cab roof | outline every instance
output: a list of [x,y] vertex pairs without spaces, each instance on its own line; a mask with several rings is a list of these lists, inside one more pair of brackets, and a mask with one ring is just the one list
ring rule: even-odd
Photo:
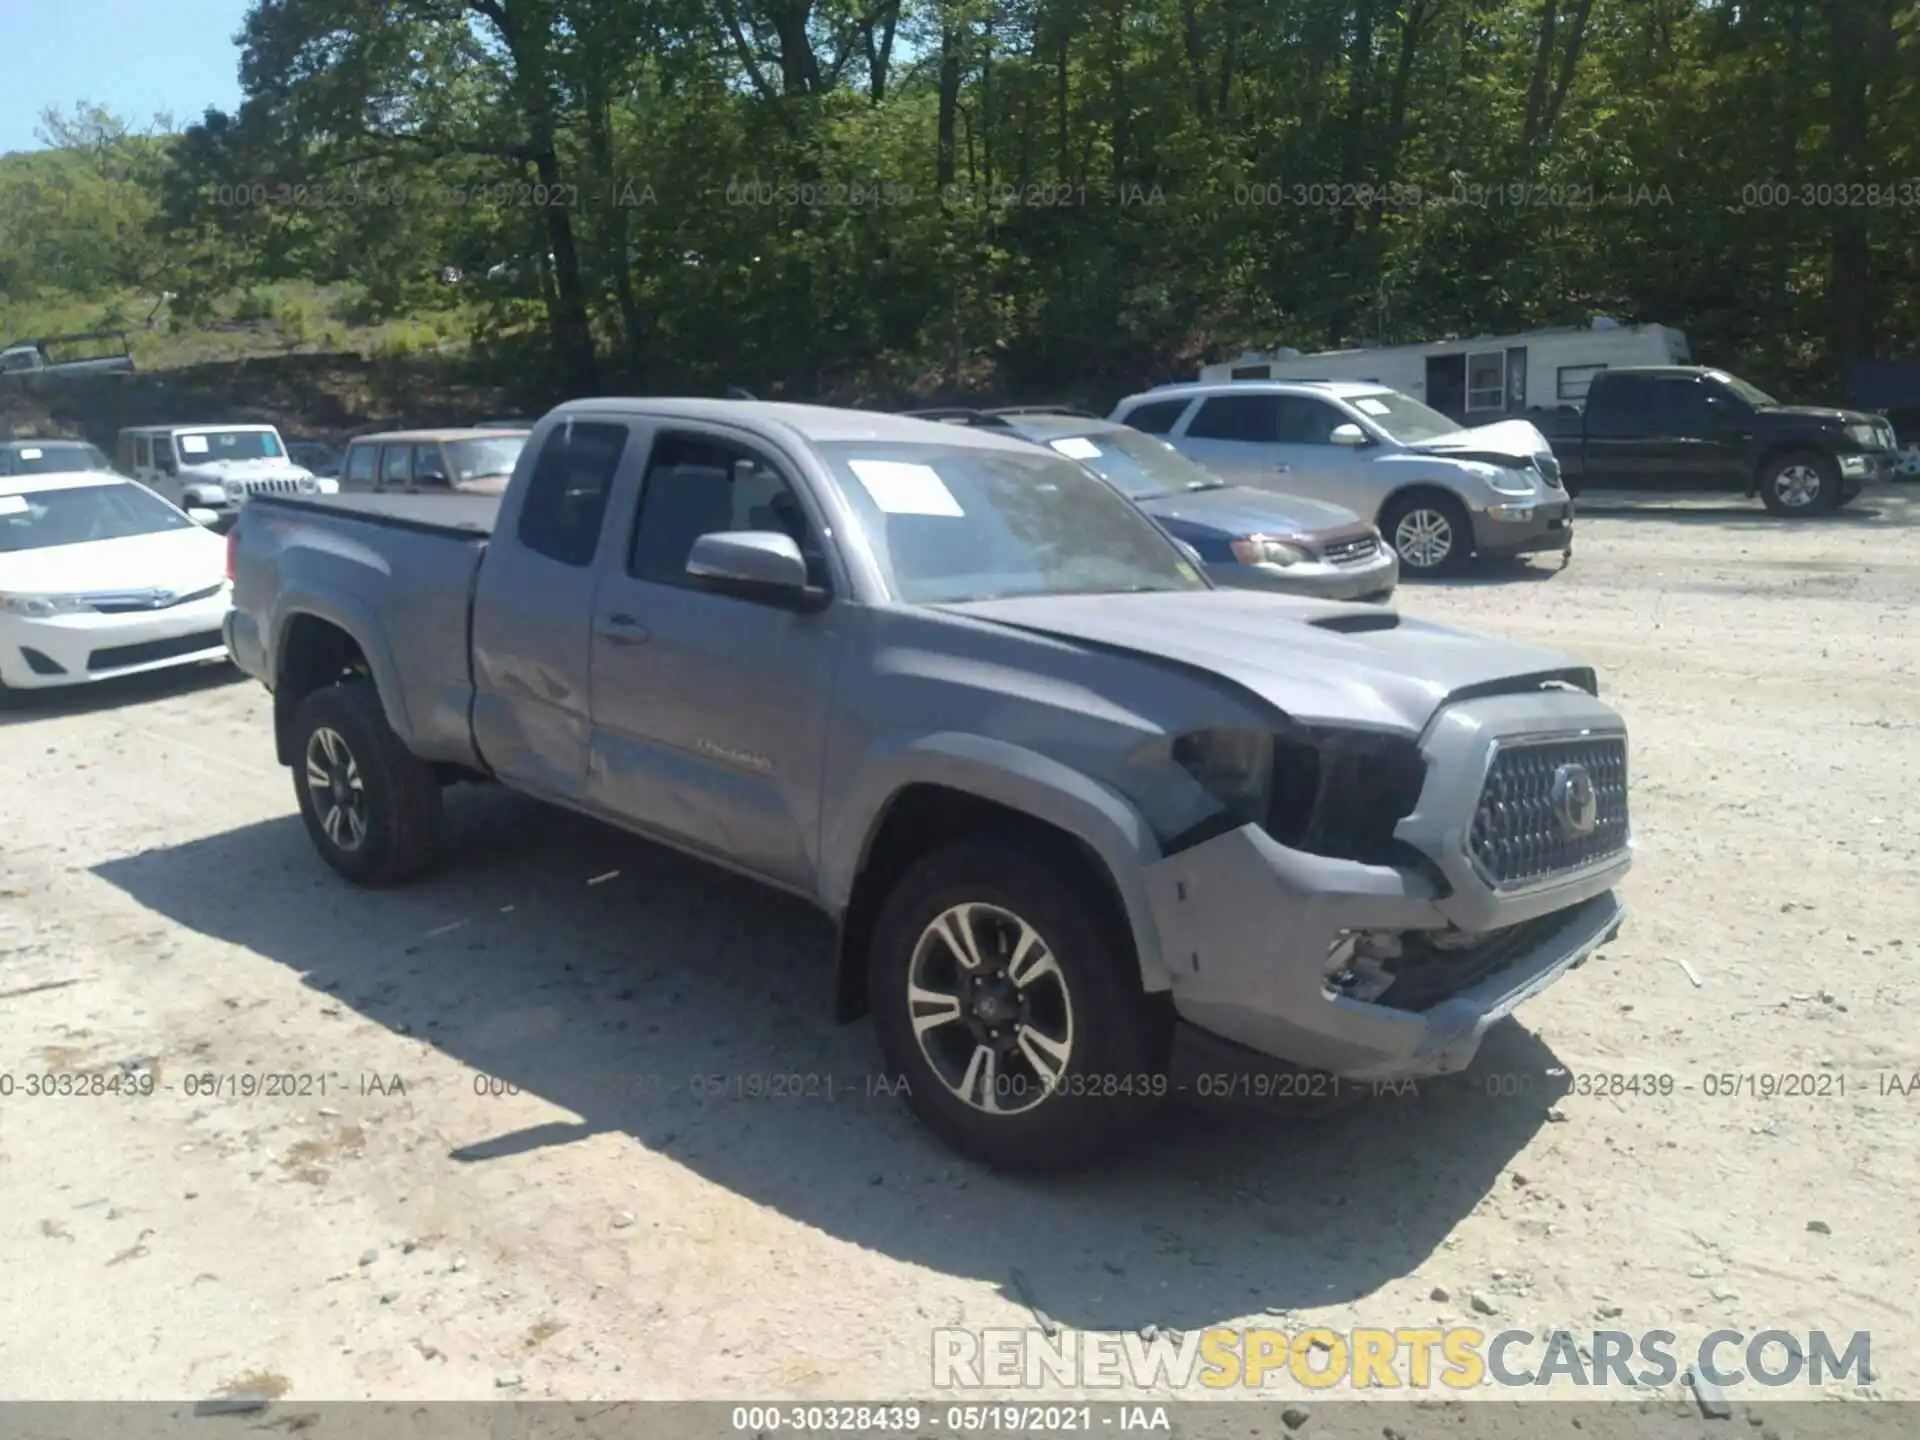
[[793,403],[696,398],[614,397],[568,401],[549,413],[548,422],[566,418],[589,419],[597,416],[696,421],[741,425],[751,428],[779,427],[807,442],[818,443],[863,441],[1016,451],[1030,455],[1031,443],[1006,432],[970,428],[886,413]]

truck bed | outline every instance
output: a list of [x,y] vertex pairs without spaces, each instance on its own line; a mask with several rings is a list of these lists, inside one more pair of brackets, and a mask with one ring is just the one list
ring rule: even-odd
[[265,495],[251,498],[246,503],[334,513],[387,526],[470,539],[484,539],[492,534],[502,497],[456,493],[443,495],[344,491],[333,495],[299,496]]

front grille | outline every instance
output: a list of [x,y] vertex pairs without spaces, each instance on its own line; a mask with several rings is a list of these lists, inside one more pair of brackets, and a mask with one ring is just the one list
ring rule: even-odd
[[1335,565],[1355,565],[1370,561],[1378,554],[1379,540],[1373,534],[1355,538],[1331,542],[1320,547],[1325,560]]
[[218,648],[223,644],[221,632],[216,629],[166,639],[95,650],[89,654],[88,671],[93,672],[123,668]]
[[1563,488],[1560,463],[1550,454],[1534,456],[1534,467],[1550,487]]
[[274,495],[289,495],[299,493],[300,482],[296,479],[288,478],[272,478],[268,479],[258,479],[242,482],[245,492],[249,495],[269,494]]
[[[1612,735],[1514,743],[1497,748],[1484,785],[1468,841],[1470,856],[1483,875],[1499,888],[1523,888],[1591,865],[1623,851],[1628,841],[1627,761],[1625,736]],[[1594,788],[1594,827],[1587,834],[1575,834],[1555,797],[1556,777],[1576,778],[1572,767],[1583,767]]]
[[194,592],[167,596],[161,604],[155,604],[147,592],[108,592],[83,595],[80,599],[96,611],[103,613],[151,612],[211,597],[222,588],[217,584]]

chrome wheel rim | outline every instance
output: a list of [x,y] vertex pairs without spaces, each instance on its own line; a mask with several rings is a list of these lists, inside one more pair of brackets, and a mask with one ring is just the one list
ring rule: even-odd
[[1074,1056],[1074,1008],[1065,976],[1048,944],[1031,925],[1007,909],[982,903],[964,903],[945,910],[926,926],[914,947],[907,977],[908,1010],[917,1044],[930,1069],[951,1094],[975,1110],[994,1115],[1014,1115],[1032,1109],[1054,1093]]
[[332,728],[320,727],[311,733],[305,755],[305,785],[315,813],[328,840],[342,851],[356,851],[363,844],[368,831],[366,793],[355,757],[342,736]]
[[1816,502],[1822,488],[1821,476],[1813,466],[1802,462],[1786,465],[1776,473],[1773,482],[1774,495],[1788,508],[1807,508]]
[[1394,546],[1404,562],[1418,569],[1431,569],[1443,564],[1451,553],[1454,543],[1452,524],[1444,514],[1434,509],[1419,508],[1410,511],[1400,519],[1394,530]]

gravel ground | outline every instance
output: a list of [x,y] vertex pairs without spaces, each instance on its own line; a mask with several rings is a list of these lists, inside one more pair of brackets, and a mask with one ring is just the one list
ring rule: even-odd
[[[825,925],[793,904],[604,828],[488,790],[452,794],[448,863],[430,879],[394,893],[350,891],[313,856],[271,753],[267,696],[222,670],[13,705],[0,719],[0,1048],[0,1269],[14,1322],[0,1328],[0,1397],[46,1399],[282,1395],[300,1399],[874,1397],[930,1394],[930,1327],[1031,1325],[1030,1302],[1068,1329],[1433,1325],[1873,1333],[1874,1395],[1915,1398],[1920,1078],[1920,813],[1906,793],[1920,750],[1920,494],[1875,494],[1831,522],[1779,525],[1747,505],[1675,504],[1589,513],[1570,569],[1528,564],[1400,595],[1406,612],[1552,644],[1592,661],[1633,728],[1638,859],[1622,939],[1497,1030],[1472,1073],[1312,1123],[1196,1116],[1142,1155],[1071,1181],[1014,1182],[957,1162],[867,1084],[871,1034],[829,1023]],[[156,1076],[152,1095],[27,1097],[28,1076]],[[808,1075],[806,1099],[764,1099],[697,1076]],[[1802,1076],[1807,1095],[1763,1094],[1776,1075]]]

